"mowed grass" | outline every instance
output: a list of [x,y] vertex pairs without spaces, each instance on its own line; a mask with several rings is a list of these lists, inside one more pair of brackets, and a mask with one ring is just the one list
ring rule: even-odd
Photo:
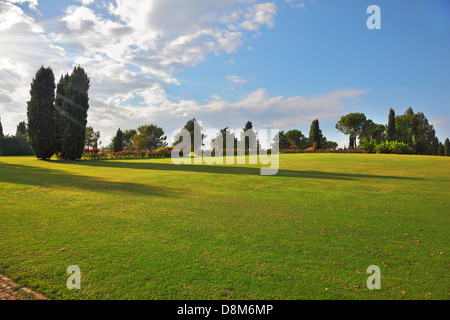
[[[443,157],[357,154],[285,154],[280,157],[280,172],[275,176],[261,176],[257,166],[239,166],[173,165],[169,159],[107,161],[41,161],[31,157],[0,157],[0,273],[53,299],[449,299],[449,213],[450,159]],[[370,290],[366,287],[367,269],[371,264],[381,267],[381,290]],[[72,264],[81,268],[81,290],[68,290],[66,270]]]

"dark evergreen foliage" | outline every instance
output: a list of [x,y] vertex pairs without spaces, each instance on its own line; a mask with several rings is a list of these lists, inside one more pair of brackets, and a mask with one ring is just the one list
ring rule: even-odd
[[56,153],[56,141],[54,116],[55,80],[53,72],[51,68],[45,68],[42,66],[37,72],[31,84],[31,88],[30,92],[31,98],[28,104],[27,110],[28,124],[28,135],[30,144],[37,158],[42,159],[49,159]]
[[58,96],[61,100],[61,108],[58,113],[59,123],[59,141],[61,149],[61,157],[64,159],[75,160],[81,158],[83,153],[85,141],[85,133],[87,121],[87,112],[89,108],[89,101],[88,92],[90,85],[90,81],[83,68],[77,65],[69,77],[67,84],[64,78],[63,83],[67,85],[63,88],[63,96]]

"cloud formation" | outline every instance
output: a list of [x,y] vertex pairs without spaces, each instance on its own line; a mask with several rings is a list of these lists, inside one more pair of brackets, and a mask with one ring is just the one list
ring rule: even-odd
[[[174,0],[117,0],[109,3],[86,0],[78,0],[76,5],[69,6],[61,17],[50,19],[35,19],[11,2],[0,2],[0,45],[2,52],[0,59],[0,113],[5,131],[13,132],[17,123],[26,119],[26,102],[29,98],[29,85],[36,71],[41,65],[51,66],[58,81],[60,75],[69,72],[76,65],[81,65],[91,78],[89,124],[102,132],[102,139],[106,145],[119,126],[123,129],[135,128],[145,123],[154,123],[164,127],[167,133],[182,126],[190,118],[195,117],[204,122],[207,127],[221,128],[225,126],[240,127],[250,118],[259,127],[282,128],[309,123],[317,117],[324,120],[336,118],[346,99],[354,99],[366,92],[360,90],[348,91],[341,90],[309,98],[299,96],[289,97],[271,97],[265,88],[260,88],[246,94],[237,102],[231,102],[212,92],[209,99],[201,102],[169,96],[166,91],[167,86],[182,86],[176,75],[188,67],[193,67],[207,59],[208,55],[230,54],[248,46],[248,39],[258,36],[263,28],[274,28],[277,9],[276,3],[252,0],[223,0],[219,1],[201,0],[178,1]],[[248,80],[236,75],[229,75],[226,80],[234,84],[245,84]],[[39,6],[37,0],[24,1],[20,0],[12,2],[28,4],[30,8],[38,10]]]

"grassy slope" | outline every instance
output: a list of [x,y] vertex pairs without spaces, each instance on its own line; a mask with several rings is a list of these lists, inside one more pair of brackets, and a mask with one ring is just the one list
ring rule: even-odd
[[[30,157],[0,157],[0,273],[53,299],[428,299],[448,299],[448,271],[450,159],[441,157],[352,154],[290,154],[281,156],[281,170],[277,176],[259,176],[259,169],[253,167],[172,165],[170,159],[82,162],[43,162]],[[68,290],[66,269],[70,265],[79,265],[82,273],[82,290]],[[368,265],[381,266],[382,289],[370,291],[366,287]]]

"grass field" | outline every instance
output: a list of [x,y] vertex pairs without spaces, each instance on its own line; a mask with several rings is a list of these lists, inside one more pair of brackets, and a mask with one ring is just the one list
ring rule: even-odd
[[[173,165],[170,159],[108,161],[41,161],[31,157],[0,157],[0,273],[52,299],[449,299],[449,257],[450,159],[443,157],[357,154],[285,154],[280,157],[280,170],[277,176],[262,176],[256,166],[217,166]],[[367,290],[367,269],[371,264],[381,267],[381,290]],[[66,268],[75,264],[81,268],[81,290],[68,290]]]

